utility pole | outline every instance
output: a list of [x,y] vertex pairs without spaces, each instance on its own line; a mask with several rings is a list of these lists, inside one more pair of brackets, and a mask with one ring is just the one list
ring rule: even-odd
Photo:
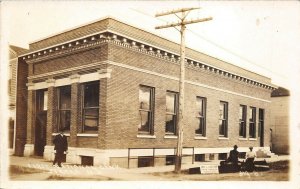
[[[178,137],[176,153],[175,162],[175,170],[173,170],[177,173],[180,173],[181,169],[182,156],[183,142],[183,133],[184,123],[183,119],[184,111],[184,97],[185,75],[185,33],[186,25],[201,22],[208,21],[212,20],[212,17],[205,18],[192,20],[186,20],[186,18],[190,11],[200,8],[181,8],[183,9],[179,9],[166,12],[157,14],[156,13],[155,17],[164,16],[173,14],[177,16],[180,21],[176,23],[173,23],[155,27],[155,29],[160,29],[172,27],[180,26],[180,30],[176,29],[180,32],[181,36],[180,57],[180,70],[179,91],[179,114],[177,124],[177,131]],[[181,13],[180,17],[176,13]]]

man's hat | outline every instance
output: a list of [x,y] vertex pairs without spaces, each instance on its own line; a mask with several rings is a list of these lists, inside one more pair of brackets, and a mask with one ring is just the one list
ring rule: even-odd
[[251,147],[250,145],[249,149],[253,149],[252,145]]
[[237,148],[239,147],[236,145],[234,145],[235,150]]

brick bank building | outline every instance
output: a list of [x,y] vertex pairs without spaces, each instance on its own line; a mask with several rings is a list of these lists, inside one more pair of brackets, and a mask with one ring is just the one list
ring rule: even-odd
[[[69,149],[65,160],[71,163],[101,165],[118,165],[124,167],[135,167],[173,164],[175,149],[177,145],[177,128],[179,80],[180,70],[179,44],[170,41],[112,18],[105,18],[98,21],[31,43],[28,51],[19,56],[17,98],[17,111],[16,155],[38,155],[50,160],[54,158],[52,138],[63,128],[68,137]],[[240,152],[247,151],[250,145],[256,149],[269,150],[270,104],[270,95],[274,87],[271,83],[271,79],[190,49],[186,49],[186,70],[183,155],[183,163],[225,158],[233,145],[238,144]]]

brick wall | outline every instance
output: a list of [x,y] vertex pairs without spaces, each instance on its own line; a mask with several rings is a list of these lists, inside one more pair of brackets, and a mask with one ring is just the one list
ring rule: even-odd
[[24,146],[26,142],[26,133],[27,113],[27,87],[26,87],[28,72],[28,65],[23,61],[19,59],[18,61],[17,78],[17,89],[16,104],[17,102],[16,111],[16,144],[15,155],[22,156],[24,150]]
[[85,65],[95,62],[108,59],[107,58],[107,54],[106,45],[103,45],[103,46],[85,51],[80,52],[66,56],[36,63],[34,64],[32,69],[33,69],[32,73],[29,73],[33,75],[41,74],[59,70],[66,69],[78,66]]
[[[107,96],[107,109],[106,148],[151,147],[165,147],[176,146],[177,140],[164,138],[165,134],[165,105],[166,91],[169,90],[178,92],[178,81],[173,80],[147,74],[115,66],[111,66],[112,71],[112,77],[108,79]],[[269,138],[268,133],[269,129],[269,107],[270,103],[249,98],[226,93],[189,84],[186,84],[185,103],[185,112],[186,122],[184,134],[184,146],[207,147],[227,147],[236,144],[241,147],[254,146],[259,146],[259,138],[255,141],[243,141],[239,140],[239,120],[238,116],[240,104],[247,105],[248,111],[250,106],[257,107],[257,122],[256,127],[258,127],[258,108],[262,108],[266,110],[265,125],[266,134],[265,139],[265,145],[268,145]],[[149,70],[168,75],[175,76],[178,71],[178,65],[168,62],[164,62],[158,59],[152,58],[111,45],[109,48],[109,59],[121,63]],[[210,74],[187,69],[187,79],[196,82],[202,83],[211,86],[267,100],[270,100],[270,91],[260,88],[244,84]],[[139,123],[138,110],[139,104],[138,99],[139,84],[155,87],[155,104],[154,133],[157,139],[141,138],[137,137],[138,133],[137,128]],[[196,126],[195,109],[195,104],[196,96],[202,96],[207,98],[207,140],[194,140]],[[219,104],[220,100],[228,102],[229,111],[228,122],[229,131],[228,132],[229,140],[218,140],[218,122]],[[249,127],[247,122],[247,136],[249,136]],[[247,118],[248,121],[250,115]]]

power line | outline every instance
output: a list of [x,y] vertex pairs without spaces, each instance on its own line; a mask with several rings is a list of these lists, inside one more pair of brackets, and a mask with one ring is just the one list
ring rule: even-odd
[[[190,29],[185,29],[195,35],[197,37],[215,46],[220,49],[225,51],[233,55],[242,60],[248,62],[246,63],[251,64],[263,69],[264,70],[281,77],[286,79],[287,78],[286,76],[279,73],[271,70],[265,67],[255,63],[248,59],[230,50],[224,47],[209,39],[207,39],[203,36],[195,32]],[[151,15],[142,11],[133,8],[129,8],[132,10],[136,12],[152,18],[153,18],[153,15]],[[156,18],[166,23],[168,23],[167,21],[161,18]]]

